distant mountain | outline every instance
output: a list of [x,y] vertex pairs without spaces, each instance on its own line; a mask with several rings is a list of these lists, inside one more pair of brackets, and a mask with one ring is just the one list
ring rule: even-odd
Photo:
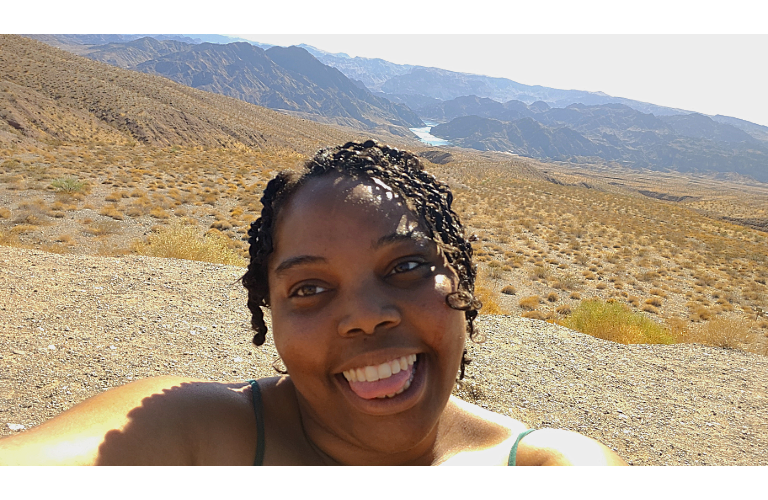
[[145,62],[184,50],[191,46],[189,43],[172,40],[160,40],[150,37],[144,37],[128,42],[111,42],[107,44],[93,46],[82,52],[89,58],[126,69],[131,69]]
[[223,45],[210,43],[190,44],[146,38],[126,43],[114,43],[91,47],[85,55],[93,59],[140,71],[159,75],[192,87],[233,97],[269,108],[289,111],[316,120],[362,129],[410,136],[409,127],[424,126],[419,117],[406,106],[392,103],[357,86],[340,71],[322,64],[304,49],[297,47],[272,47],[266,51],[249,43],[240,42]]
[[[420,66],[401,65],[378,59],[372,59],[325,52],[309,46],[304,46],[325,64],[337,68],[348,76],[364,83],[368,89],[393,101],[404,103],[423,117],[420,108],[436,104],[433,100],[448,100],[471,95],[494,100],[501,103],[516,100],[529,104],[539,101],[545,102],[551,107],[563,108],[573,104],[596,105],[618,103],[644,113],[652,113],[657,116],[689,115],[691,111],[661,106],[625,98],[612,96],[599,92],[555,89],[536,85],[524,85],[509,79],[462,73]],[[718,115],[711,118],[717,122],[729,124],[761,139],[768,139],[768,127],[735,118]]]
[[460,116],[430,129],[433,135],[449,140],[456,145],[482,150],[508,151],[523,156],[564,161],[579,161],[587,159],[621,162],[627,166],[660,170],[711,172],[735,172],[768,183],[768,144],[730,125],[718,123],[708,117],[696,114],[683,116],[663,117],[642,113],[620,104],[589,106],[576,104],[563,108],[550,108],[543,102],[528,106],[516,100],[502,104],[479,98],[460,98],[431,109],[434,117],[440,110],[448,118],[460,112],[478,111],[486,116]]
[[333,54],[320,50],[308,45],[302,44],[301,46],[323,63],[339,70],[350,78],[363,82],[370,91],[380,91],[383,84],[393,77],[409,73],[416,66],[395,64],[378,58],[351,57],[346,54]]
[[50,35],[44,34],[21,35],[23,36],[35,39],[54,46],[61,47],[65,47],[81,45],[101,45],[113,43],[126,43],[141,38],[150,37],[156,40],[170,40],[181,41],[187,43],[200,43],[202,40],[183,35],[171,35],[163,34],[155,35],[137,34],[133,35],[129,34],[54,34]]
[[740,119],[721,115],[717,115],[710,117],[717,122],[732,125],[746,132],[755,137],[764,141],[768,141],[768,126],[765,126],[757,124]]
[[762,142],[758,138],[754,137],[748,133],[732,125],[725,123],[719,123],[711,118],[698,113],[691,113],[693,114],[661,117],[661,120],[668,124],[674,129],[676,133],[682,136],[694,138],[707,139],[729,143],[738,143],[745,142],[755,144]]

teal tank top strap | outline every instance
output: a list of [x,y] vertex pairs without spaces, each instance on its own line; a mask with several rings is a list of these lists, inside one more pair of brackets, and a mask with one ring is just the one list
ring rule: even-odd
[[265,445],[265,437],[263,417],[263,403],[259,385],[256,380],[248,380],[252,389],[252,394],[253,406],[256,419],[257,437],[257,444],[256,453],[253,465],[256,466],[262,466],[264,457]]
[[516,466],[516,457],[518,446],[521,440],[526,436],[531,433],[537,429],[527,429],[519,434],[514,443],[511,449],[508,460],[508,466]]

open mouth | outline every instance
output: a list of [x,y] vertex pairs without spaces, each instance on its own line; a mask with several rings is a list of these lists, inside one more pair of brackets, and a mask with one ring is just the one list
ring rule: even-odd
[[364,399],[377,399],[392,398],[404,392],[410,387],[415,375],[418,358],[416,354],[409,355],[400,357],[381,364],[362,367],[344,371],[343,376],[348,382],[351,390],[358,396]]

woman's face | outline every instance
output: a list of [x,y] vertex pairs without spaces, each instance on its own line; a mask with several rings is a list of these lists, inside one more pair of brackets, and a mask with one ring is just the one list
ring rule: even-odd
[[450,396],[460,364],[466,335],[464,313],[447,307],[445,296],[457,289],[457,278],[419,221],[382,182],[354,180],[340,175],[312,179],[299,189],[283,208],[277,220],[274,251],[267,263],[274,341],[296,388],[305,426],[370,451],[393,453],[409,450],[435,435],[436,424]]

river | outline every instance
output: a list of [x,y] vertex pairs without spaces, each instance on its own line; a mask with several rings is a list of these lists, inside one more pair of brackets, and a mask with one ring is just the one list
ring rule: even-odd
[[437,125],[437,123],[428,121],[424,121],[426,127],[412,128],[409,129],[416,134],[422,142],[432,146],[450,145],[449,141],[434,136],[430,133],[433,126]]

